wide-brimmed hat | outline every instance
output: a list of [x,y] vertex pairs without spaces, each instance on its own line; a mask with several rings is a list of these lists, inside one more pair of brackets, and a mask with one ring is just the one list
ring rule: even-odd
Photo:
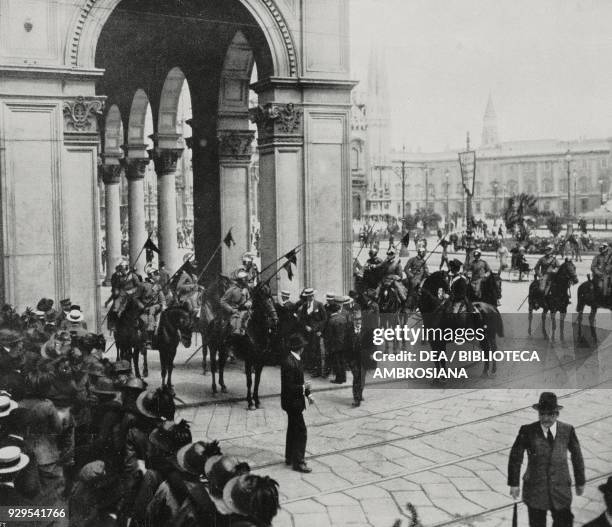
[[309,287],[303,289],[300,295],[302,297],[309,297],[314,296],[315,292],[315,291],[313,288]]
[[232,477],[226,484],[223,491],[223,500],[225,504],[232,513],[247,517],[250,513],[250,493],[248,487],[247,489],[246,475]]
[[599,485],[598,488],[602,493],[607,494],[612,494],[612,476],[610,476],[607,480],[605,484]]
[[192,436],[189,427],[186,421],[182,421],[178,424],[170,421],[165,421],[152,431],[149,438],[150,443],[156,447],[166,452],[176,452],[184,446],[190,444],[192,440]]
[[65,310],[69,309],[72,304],[71,303],[71,299],[69,298],[64,299],[60,300],[60,306],[61,306],[63,310]]
[[129,361],[125,360],[121,360],[114,362],[112,365],[114,373],[129,372],[131,372],[131,365]]
[[6,474],[18,472],[27,466],[30,460],[28,456],[22,452],[20,448],[16,446],[8,446],[6,447],[0,448],[0,474]]
[[143,391],[138,397],[136,401],[136,406],[139,412],[146,417],[157,419],[168,419],[174,412],[173,402],[171,398],[165,398],[160,390],[155,391]]
[[42,298],[38,303],[36,309],[39,311],[46,312],[52,309],[55,302],[51,299],[46,298]]
[[288,342],[288,346],[290,350],[295,350],[300,349],[306,346],[307,343],[305,339],[299,334],[294,334],[289,337]]
[[83,314],[82,314],[80,306],[76,305],[72,305],[68,314],[67,315],[67,320],[71,322],[79,322],[83,320],[84,318]]
[[198,476],[206,474],[206,467],[209,460],[213,458],[220,457],[220,450],[217,442],[209,443],[202,441],[198,441],[186,445],[180,448],[177,452],[176,456],[179,467],[185,471]]
[[337,296],[336,294],[332,292],[327,292],[325,296],[327,302],[335,301],[334,300]]
[[556,394],[549,392],[543,392],[540,396],[538,403],[532,405],[532,408],[540,412],[544,412],[557,411],[564,407],[558,404]]
[[12,411],[18,407],[17,403],[9,397],[4,395],[0,395],[0,418],[8,416]]
[[105,376],[101,376],[97,381],[95,385],[91,390],[92,393],[105,395],[117,394],[117,390],[116,390],[113,382],[110,378]]
[[0,346],[8,347],[14,345],[23,340],[23,336],[18,331],[7,329],[0,329]]
[[247,462],[234,456],[222,455],[211,456],[206,462],[205,467],[205,473],[210,485],[211,495],[221,495],[226,484],[234,477],[241,475],[250,471],[250,467]]

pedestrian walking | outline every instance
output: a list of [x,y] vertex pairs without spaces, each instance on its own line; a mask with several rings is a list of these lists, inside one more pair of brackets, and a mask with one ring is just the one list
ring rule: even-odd
[[512,497],[518,500],[520,492],[520,474],[524,451],[528,452],[528,462],[526,476],[523,481],[523,492],[522,497],[528,509],[530,527],[546,527],[547,511],[551,511],[554,527],[569,527],[573,525],[571,481],[567,457],[569,450],[572,462],[577,496],[583,495],[585,480],[585,468],[580,446],[573,425],[558,421],[559,412],[563,407],[558,404],[556,395],[551,392],[544,392],[540,395],[539,402],[532,407],[538,411],[539,421],[521,427],[510,453],[508,468],[508,483]]

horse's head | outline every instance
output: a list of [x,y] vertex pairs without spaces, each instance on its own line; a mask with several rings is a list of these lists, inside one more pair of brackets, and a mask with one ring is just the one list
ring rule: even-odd
[[277,326],[278,322],[278,315],[274,303],[270,287],[267,283],[263,282],[253,288],[251,293],[252,299],[254,321],[260,316],[265,316],[265,323],[268,328]]
[[423,313],[429,313],[435,311],[440,303],[439,294],[440,290],[445,293],[449,293],[449,288],[445,271],[436,271],[428,276],[423,283],[419,303],[419,310]]
[[569,284],[570,282],[573,284],[577,284],[579,280],[578,279],[575,265],[573,261],[570,257],[566,257],[564,261],[559,268],[557,275],[558,276]]

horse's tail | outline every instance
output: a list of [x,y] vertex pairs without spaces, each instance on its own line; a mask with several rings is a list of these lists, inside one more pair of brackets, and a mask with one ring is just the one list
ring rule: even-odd
[[496,333],[499,338],[504,337],[504,327],[503,318],[502,314],[498,311],[497,311],[495,316],[496,318]]

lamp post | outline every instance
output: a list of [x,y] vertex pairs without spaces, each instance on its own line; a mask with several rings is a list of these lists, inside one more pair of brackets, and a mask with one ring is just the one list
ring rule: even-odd
[[568,218],[571,214],[571,201],[570,172],[570,166],[572,159],[571,153],[568,148],[565,158],[567,165],[567,195],[568,193],[567,200],[567,210]]
[[466,133],[466,151],[462,152],[458,154],[462,180],[462,184],[464,188],[465,194],[466,205],[465,209],[466,211],[465,215],[468,228],[472,225],[473,221],[472,206],[472,198],[474,191],[476,168],[476,154],[474,150],[470,150],[470,143],[469,132]]
[[446,185],[446,232],[447,234],[450,230],[450,219],[449,198],[449,179],[450,173],[448,169],[445,171]]
[[[396,167],[394,171],[401,179],[401,191],[402,201],[401,205],[402,219],[402,237],[405,230],[406,217],[405,212],[405,192],[406,172],[405,168],[406,166],[406,162],[403,158],[400,162],[401,166],[401,170],[399,173]],[[406,148],[404,144],[402,151],[405,153]]]
[[497,217],[498,213],[498,205],[497,201],[498,189],[498,184],[496,180],[495,182],[493,182],[494,205],[494,226],[496,226]]
[[603,178],[599,177],[598,182],[600,186],[600,205],[602,205],[604,204],[603,193]]

